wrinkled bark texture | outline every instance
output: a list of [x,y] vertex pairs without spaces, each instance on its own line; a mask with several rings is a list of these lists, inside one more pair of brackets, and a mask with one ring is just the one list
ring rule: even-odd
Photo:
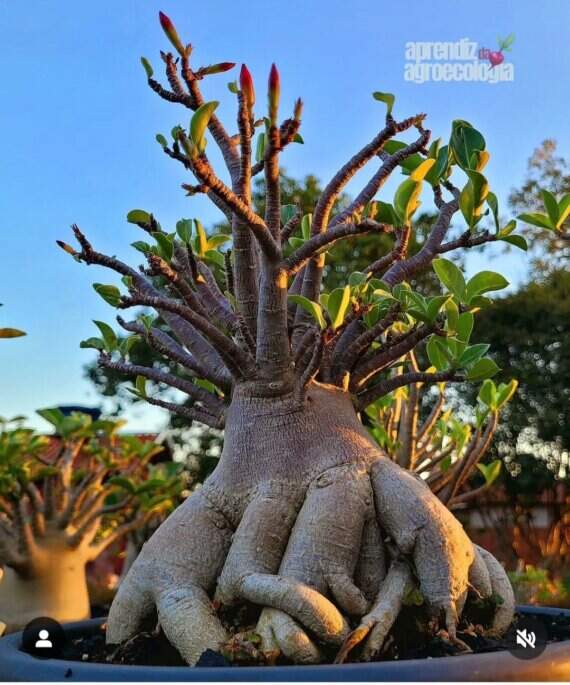
[[[371,634],[364,658],[377,654],[402,604],[404,589],[417,583],[433,616],[443,621],[452,639],[469,587],[470,569],[475,568],[479,595],[486,596],[500,588],[505,595],[504,574],[498,562],[489,564],[487,553],[477,553],[457,520],[420,479],[402,469],[379,450],[359,420],[347,391],[312,381],[301,404],[294,392],[276,397],[261,396],[257,384],[237,384],[227,413],[224,449],[218,467],[199,490],[166,520],[143,548],[120,588],[110,613],[107,638],[111,644],[126,640],[157,612],[162,628],[190,665],[196,662],[206,648],[216,649],[228,637],[214,609],[213,597],[224,604],[247,601],[263,607],[258,629],[266,650],[278,649],[298,663],[319,662],[322,644],[341,646],[350,640],[351,626],[359,625]],[[512,618],[512,597],[507,597],[497,630],[504,630]]]

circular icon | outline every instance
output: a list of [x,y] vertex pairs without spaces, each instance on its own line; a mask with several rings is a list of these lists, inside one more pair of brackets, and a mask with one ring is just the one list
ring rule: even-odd
[[508,649],[512,655],[519,659],[527,660],[535,658],[541,655],[547,646],[548,634],[546,627],[540,620],[525,616],[519,618],[515,624],[510,628],[505,638],[505,642]]
[[60,656],[65,642],[65,633],[62,626],[56,621],[48,617],[39,617],[28,623],[23,632],[22,639],[22,649],[36,657],[45,658],[56,658]]

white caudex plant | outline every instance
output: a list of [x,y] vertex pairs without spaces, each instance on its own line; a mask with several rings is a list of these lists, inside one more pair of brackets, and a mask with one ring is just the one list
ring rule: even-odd
[[[77,261],[118,272],[124,286],[97,283],[94,288],[111,305],[134,316],[117,316],[118,324],[133,336],[120,341],[112,327],[99,325],[102,336],[82,343],[99,351],[100,365],[137,378],[133,392],[153,405],[225,431],[223,452],[214,473],[155,532],[129,571],[112,605],[106,639],[115,644],[132,637],[155,611],[166,635],[191,665],[208,648],[217,649],[229,636],[214,607],[243,601],[260,606],[258,629],[264,650],[279,650],[295,662],[313,663],[323,659],[322,645],[337,648],[340,661],[362,640],[361,658],[373,658],[381,649],[410,585],[418,588],[435,624],[457,642],[457,626],[470,595],[502,597],[487,630],[503,633],[514,615],[513,594],[504,570],[488,552],[475,547],[445,503],[457,496],[467,474],[451,466],[452,479],[435,494],[421,477],[402,468],[377,444],[361,421],[362,411],[399,388],[484,381],[498,370],[484,346],[469,344],[478,309],[493,305],[487,294],[509,285],[501,274],[484,270],[468,280],[449,257],[457,251],[500,240],[525,248],[524,238],[514,234],[516,223],[500,224],[498,203],[482,171],[489,159],[484,138],[468,121],[454,120],[449,144],[430,140],[423,113],[398,121],[393,115],[394,95],[374,93],[388,107],[381,130],[343,165],[325,187],[312,212],[303,216],[294,206],[281,205],[279,159],[289,144],[300,142],[302,102],[296,100],[291,117],[279,122],[280,84],[277,68],[270,68],[267,115],[256,119],[254,83],[245,64],[230,89],[237,99],[237,132],[228,130],[215,113],[217,103],[203,100],[203,79],[233,68],[232,62],[197,68],[190,64],[192,46],[183,44],[170,20],[161,13],[161,23],[177,54],[162,53],[169,87],[156,82],[150,62],[142,58],[150,87],[164,99],[191,111],[190,126],[174,126],[171,141],[160,133],[156,138],[163,151],[197,179],[183,186],[189,195],[205,194],[231,222],[231,236],[208,235],[197,220],[182,219],[170,232],[150,213],[136,209],[127,217],[149,236],[133,245],[147,260],[139,270],[97,250],[75,225],[78,248],[59,242]],[[339,241],[364,235],[391,235],[394,245],[340,288],[326,292],[326,251]],[[487,385],[486,412],[467,457],[453,462],[476,464],[501,403],[514,389]],[[429,194],[439,215],[418,252],[409,253],[413,213]],[[348,207],[333,212],[336,200],[356,174],[375,167]],[[149,345],[165,362],[148,367],[131,363],[128,349],[135,343]],[[413,286],[417,274],[434,269],[442,285],[440,292],[423,293]],[[265,181],[265,213],[255,212],[251,200],[251,181],[259,173]],[[400,172],[405,175],[391,203],[375,199],[389,177]],[[205,148],[209,137],[218,147],[227,168],[218,174]],[[183,392],[192,402],[181,405],[161,395],[162,388]],[[495,231],[480,228],[485,214],[495,223]],[[468,224],[458,234],[450,227],[454,220]],[[408,143],[398,137],[411,131],[415,137]]]

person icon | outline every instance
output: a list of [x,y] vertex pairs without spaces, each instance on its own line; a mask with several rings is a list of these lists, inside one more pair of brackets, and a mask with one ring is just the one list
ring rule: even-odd
[[43,648],[52,649],[53,645],[49,638],[49,631],[44,629],[39,631],[39,638],[35,644],[35,648]]

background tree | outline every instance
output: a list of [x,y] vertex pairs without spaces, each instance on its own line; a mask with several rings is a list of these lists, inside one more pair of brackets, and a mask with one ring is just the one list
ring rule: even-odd
[[[73,229],[80,248],[59,244],[77,260],[120,273],[123,287],[98,283],[95,290],[114,308],[135,311],[134,319],[116,318],[120,326],[177,365],[177,372],[131,364],[129,339],[120,343],[113,328],[99,325],[101,336],[87,343],[100,351],[100,364],[136,378],[134,392],[153,405],[226,431],[221,461],[202,487],[157,530],[132,566],[111,608],[107,634],[109,643],[130,638],[156,607],[163,630],[189,663],[228,637],[210,602],[212,589],[223,604],[245,601],[264,607],[257,626],[266,649],[278,648],[295,661],[321,660],[320,643],[340,647],[340,661],[365,637],[363,659],[378,654],[402,604],[407,587],[418,583],[427,615],[445,625],[450,639],[458,644],[457,623],[471,586],[479,598],[500,595],[489,628],[501,634],[513,617],[513,593],[501,565],[485,551],[474,547],[455,518],[426,485],[390,460],[369,437],[357,415],[380,398],[406,385],[482,381],[497,373],[496,364],[486,356],[487,346],[470,344],[475,315],[491,301],[485,295],[508,285],[502,275],[485,270],[467,281],[449,253],[499,240],[522,244],[514,223],[500,224],[498,202],[482,172],[490,157],[483,137],[468,121],[454,120],[449,144],[431,143],[423,113],[398,121],[393,117],[394,95],[378,92],[373,96],[388,107],[383,128],[327,182],[310,216],[281,203],[279,158],[298,137],[303,103],[295,102],[292,116],[279,122],[280,80],[274,65],[269,76],[267,117],[256,119],[254,83],[245,64],[230,90],[237,96],[237,134],[227,130],[215,113],[217,103],[203,98],[200,81],[235,66],[227,62],[198,68],[190,65],[192,47],[183,44],[171,21],[161,13],[161,25],[178,54],[162,53],[169,89],[155,81],[151,64],[142,59],[149,86],[163,98],[193,111],[189,130],[177,125],[170,140],[160,133],[157,139],[164,152],[193,174],[196,181],[183,186],[188,195],[206,194],[231,223],[231,254],[225,257],[219,249],[229,236],[206,234],[198,221],[179,220],[175,231],[166,231],[151,213],[135,209],[128,217],[151,237],[135,246],[147,259],[139,270],[96,250],[77,226]],[[388,250],[338,289],[322,291],[326,253],[336,242],[363,234],[392,236]],[[424,187],[432,192],[437,217],[419,251],[411,255],[412,220]],[[369,165],[376,167],[347,207],[334,211],[335,202],[355,175]],[[146,379],[183,392],[195,401],[190,408],[148,392]],[[265,178],[265,211],[262,217],[251,204],[251,179],[259,173]],[[399,169],[405,174],[392,203],[374,200],[388,178]],[[410,283],[433,267],[444,293],[423,293]],[[226,167],[224,180],[212,166],[205,147],[210,135],[219,147]],[[151,315],[137,316],[140,306],[154,309],[170,330],[162,332]],[[496,221],[494,232],[479,229],[487,205]],[[422,349],[425,362],[415,370],[405,357]],[[460,211],[468,227],[458,234],[449,227]],[[252,161],[252,141],[258,128],[256,162]],[[413,131],[412,142],[400,138]]]
[[[533,153],[528,162],[527,176],[520,187],[512,190],[508,201],[514,212],[532,214],[544,211],[544,203],[543,188],[556,197],[567,196],[570,192],[570,172],[567,160],[563,157],[557,155],[557,142],[552,139],[546,139]],[[559,230],[547,230],[539,233],[531,244],[535,268],[538,274],[568,266],[568,259],[570,255],[570,220],[567,214],[560,224]],[[524,234],[535,233],[528,225],[522,229]]]

